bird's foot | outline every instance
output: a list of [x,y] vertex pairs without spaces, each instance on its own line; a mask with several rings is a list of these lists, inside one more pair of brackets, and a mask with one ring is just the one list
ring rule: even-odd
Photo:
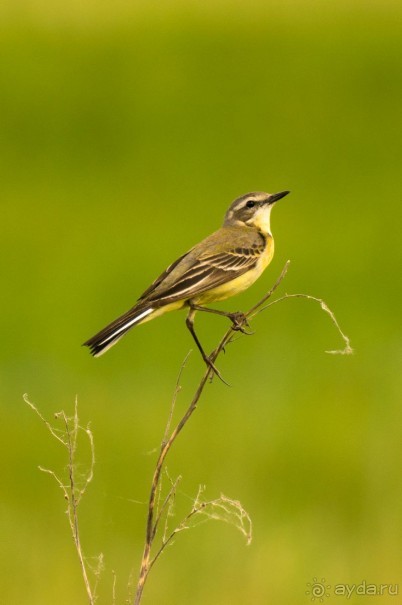
[[251,335],[254,333],[251,331],[246,331],[245,326],[250,328],[247,318],[245,314],[241,312],[234,312],[227,315],[232,322],[232,326],[233,330],[242,332],[242,333],[247,335]]

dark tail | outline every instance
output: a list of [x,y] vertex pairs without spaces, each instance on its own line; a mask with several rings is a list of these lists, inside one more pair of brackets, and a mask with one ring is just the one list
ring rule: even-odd
[[94,336],[85,342],[83,345],[89,347],[91,353],[95,358],[105,353],[110,348],[128,331],[135,325],[143,320],[155,310],[149,306],[142,306],[140,307],[135,307],[115,320]]

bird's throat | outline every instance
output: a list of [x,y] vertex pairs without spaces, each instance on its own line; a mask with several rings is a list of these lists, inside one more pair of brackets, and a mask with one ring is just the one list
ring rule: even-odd
[[271,235],[270,218],[272,206],[268,206],[264,205],[255,213],[253,217],[248,223],[251,226],[255,227],[259,232],[265,236]]

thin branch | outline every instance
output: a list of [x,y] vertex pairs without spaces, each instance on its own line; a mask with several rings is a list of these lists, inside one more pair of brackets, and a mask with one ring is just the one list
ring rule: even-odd
[[113,569],[112,572],[113,579],[112,586],[112,605],[116,605],[116,588],[117,576],[115,571]]
[[245,315],[246,317],[251,319],[255,314],[255,312],[263,306],[265,302],[269,299],[279,286],[282,281],[286,275],[290,264],[290,260],[287,260],[278,278],[272,287],[263,298],[246,312]]
[[52,476],[55,480],[61,489],[62,489],[64,497],[68,502],[69,498],[69,494],[66,487],[59,478],[54,471],[51,470],[43,467],[39,465],[38,468],[40,471],[48,474]]
[[330,317],[337,330],[344,342],[344,348],[340,350],[332,350],[324,351],[328,354],[339,355],[349,355],[355,353],[351,345],[349,337],[342,331],[338,322],[332,310],[327,305],[323,299],[304,294],[296,293],[298,294],[287,294],[277,299],[258,309],[252,316],[254,316],[274,305],[287,299],[298,298],[302,298],[319,303],[323,311],[325,311]]
[[[23,398],[26,404],[32,409],[45,425],[54,438],[58,440],[63,446],[68,447],[67,443],[63,439],[58,433],[62,431],[54,428],[44,417],[35,405],[28,399],[28,395],[24,393]],[[55,415],[56,419],[58,416],[56,413]]]
[[201,485],[191,510],[171,533],[167,537],[165,536],[157,552],[150,562],[150,569],[173,539],[177,534],[191,527],[190,522],[197,516],[205,515],[204,521],[209,520],[216,520],[227,523],[236,527],[245,537],[248,545],[252,542],[252,522],[250,517],[239,501],[234,500],[227,497],[222,494],[219,498],[208,501],[203,501],[200,499],[203,489]]
[[87,488],[90,482],[92,481],[95,462],[95,451],[93,434],[90,428],[89,423],[85,429],[81,429],[86,433],[89,443],[91,459],[88,471],[85,477],[84,484],[82,488],[78,491],[77,498],[77,503],[78,505]]
[[[73,539],[79,560],[85,587],[90,605],[94,605],[96,600],[96,592],[99,579],[103,566],[103,554],[97,557],[97,564],[93,570],[95,577],[95,583],[92,589],[88,574],[88,566],[82,550],[79,524],[78,508],[80,501],[93,477],[93,470],[95,462],[95,456],[93,436],[89,426],[85,429],[79,425],[78,410],[78,403],[76,398],[74,409],[74,415],[70,419],[63,410],[55,414],[56,420],[61,420],[63,424],[63,430],[56,429],[44,417],[38,409],[28,398],[25,393],[24,400],[45,425],[51,435],[67,449],[68,457],[67,471],[68,475],[68,485],[64,483],[58,474],[52,470],[39,466],[40,471],[51,475],[62,491],[67,504],[67,515]],[[75,475],[75,459],[77,447],[78,435],[80,431],[84,432],[88,438],[90,449],[90,462],[88,471],[84,476],[84,482],[81,488],[78,487]]]
[[[162,542],[165,540],[169,532],[169,522],[170,518],[174,516],[174,508],[176,500],[177,488],[178,485],[181,480],[181,476],[180,476],[174,481],[169,477],[171,485],[170,495],[168,499],[167,504],[164,523]],[[166,469],[165,471],[167,475],[168,474]]]
[[64,421],[68,444],[69,460],[68,469],[70,484],[70,488],[69,493],[70,497],[69,502],[69,519],[77,552],[81,567],[83,577],[89,600],[91,605],[95,602],[88,576],[87,570],[81,545],[78,517],[78,501],[76,495],[74,458],[77,444],[78,422],[77,405],[75,405],[73,424],[73,429],[71,432],[67,417],[64,412],[61,412]]
[[170,503],[174,498],[176,493],[177,487],[182,478],[181,476],[178,476],[174,482],[171,482],[171,487],[165,498],[155,519],[154,525],[153,540],[157,532],[158,526],[161,519],[166,509],[170,504]]
[[190,350],[185,357],[180,368],[177,378],[173,395],[171,403],[170,411],[163,438],[162,445],[166,442],[171,425],[173,417],[174,410],[178,395],[181,390],[181,378],[184,370],[187,364],[189,358],[193,350]]

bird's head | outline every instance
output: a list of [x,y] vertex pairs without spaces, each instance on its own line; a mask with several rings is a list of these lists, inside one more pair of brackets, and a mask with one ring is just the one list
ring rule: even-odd
[[290,193],[289,191],[284,191],[272,194],[263,192],[257,192],[249,193],[238,198],[232,203],[225,215],[224,226],[246,226],[253,227],[265,234],[270,234],[270,215],[273,205],[280,199]]

